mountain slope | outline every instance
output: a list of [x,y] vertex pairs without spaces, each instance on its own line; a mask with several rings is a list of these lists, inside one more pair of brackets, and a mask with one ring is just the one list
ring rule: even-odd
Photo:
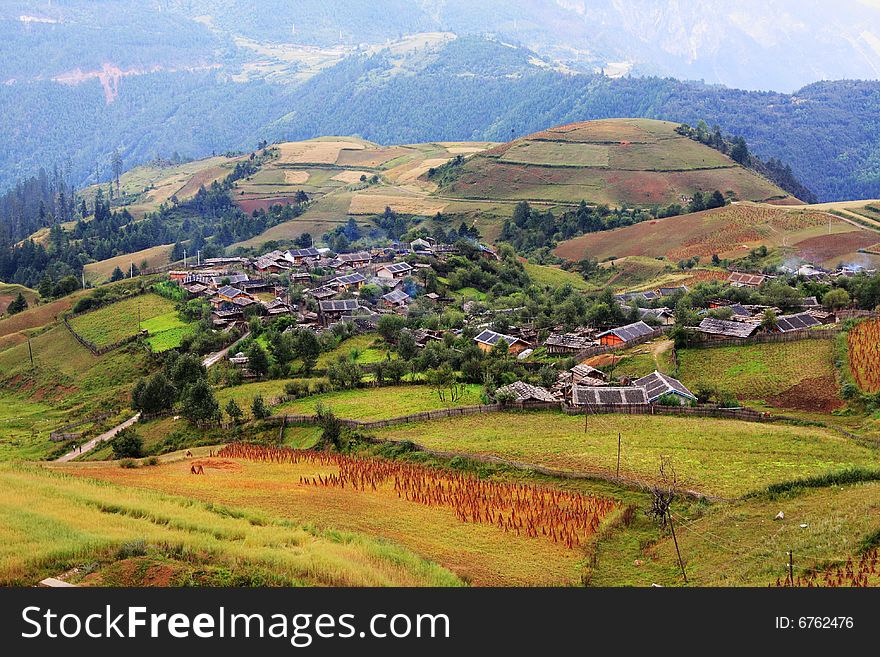
[[581,200],[612,205],[663,205],[686,202],[697,191],[708,193],[718,190],[744,200],[791,201],[791,197],[782,190],[719,152],[676,133],[676,124],[650,120],[615,119],[577,123],[545,130],[476,155],[460,165],[447,169],[439,194],[466,199],[493,198],[577,203]]

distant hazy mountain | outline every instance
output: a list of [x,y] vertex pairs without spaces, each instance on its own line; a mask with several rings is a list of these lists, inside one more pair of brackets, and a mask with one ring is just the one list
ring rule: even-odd
[[726,133],[742,134],[762,158],[780,157],[822,199],[880,196],[880,82],[844,82],[810,85],[793,94],[752,92],[658,77],[698,78],[753,88],[791,89],[821,78],[876,78],[880,63],[880,0],[725,2],[721,0],[380,0],[52,0],[4,0],[0,5],[0,131],[5,137],[0,157],[0,189],[43,167],[60,166],[75,184],[108,179],[112,152],[118,150],[126,167],[175,151],[190,157],[253,147],[259,139],[304,138],[330,133],[357,134],[386,144],[461,138],[504,140],[557,124],[588,119],[627,116],[716,124]]
[[0,79],[24,79],[109,67],[136,69],[216,66],[233,73],[244,62],[277,57],[303,65],[303,54],[262,51],[255,44],[293,44],[342,49],[381,44],[416,33],[446,31],[461,35],[489,35],[524,46],[551,60],[579,70],[667,75],[742,88],[790,91],[820,79],[880,78],[880,2],[872,0],[514,0],[262,0],[5,0],[0,8]]

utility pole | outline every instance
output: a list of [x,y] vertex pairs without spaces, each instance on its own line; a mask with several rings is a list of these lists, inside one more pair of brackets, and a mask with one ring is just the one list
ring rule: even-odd
[[618,436],[618,441],[617,460],[616,477],[619,478],[620,468],[621,444],[621,434],[619,431]]
[[793,563],[793,551],[789,550],[788,554],[789,558],[789,577],[790,587],[794,587]]
[[187,256],[186,249],[184,249],[183,252],[184,267],[186,270],[187,264]]
[[585,406],[585,416],[584,431],[585,435],[587,433],[588,423],[588,414],[589,412],[588,407]]
[[197,266],[200,267],[200,250],[197,250]]
[[138,302],[138,332],[142,331],[141,330],[141,302],[139,297]]
[[33,355],[30,338],[29,337],[27,341],[28,347],[30,360],[31,364],[31,368],[32,370],[35,368]]
[[130,278],[133,278],[133,262],[131,262],[130,265]]
[[676,535],[675,533],[671,509],[667,509],[667,516],[677,555],[678,560],[685,584],[687,584],[688,580],[678,544]]

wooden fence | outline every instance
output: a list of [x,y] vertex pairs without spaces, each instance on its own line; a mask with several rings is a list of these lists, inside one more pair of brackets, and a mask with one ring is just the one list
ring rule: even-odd
[[721,418],[755,422],[763,422],[778,418],[767,413],[747,408],[725,408],[713,406],[668,406],[655,404],[641,405],[591,405],[576,407],[565,406],[563,411],[570,415],[598,414],[663,415]]
[[138,339],[140,337],[147,334],[146,330],[127,337],[110,345],[98,348],[98,346],[79,335],[70,324],[66,316],[62,318],[64,324],[76,340],[83,346],[96,356],[100,356],[115,350]]
[[[468,406],[434,410],[381,420],[363,421],[339,418],[339,421],[345,426],[356,429],[371,430],[404,424],[515,410],[539,411],[544,410],[560,410],[569,415],[600,414],[661,415],[723,418],[754,422],[764,422],[779,418],[770,414],[746,408],[724,408],[713,406],[614,405],[570,406],[562,402],[521,402],[509,404],[495,404]],[[270,422],[303,425],[314,425],[320,423],[316,415],[280,415],[271,417]]]
[[[689,343],[687,347],[700,348],[706,348],[732,346],[742,346],[755,344],[782,343],[810,340],[816,340],[831,339],[841,331],[839,326],[834,325],[825,327],[801,330],[784,333],[761,333],[748,338],[715,338],[697,339]],[[698,336],[702,335],[696,332],[691,335]]]
[[66,441],[75,437],[79,437],[79,433],[71,433],[71,430],[82,426],[88,424],[101,422],[111,416],[112,412],[105,412],[63,425],[50,433],[50,439],[54,442]]

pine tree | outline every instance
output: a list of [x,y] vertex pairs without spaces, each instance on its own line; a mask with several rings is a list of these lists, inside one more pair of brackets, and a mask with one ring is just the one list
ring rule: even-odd
[[19,293],[13,302],[11,302],[7,309],[8,314],[11,315],[17,314],[27,309],[28,305],[26,300],[21,292]]

